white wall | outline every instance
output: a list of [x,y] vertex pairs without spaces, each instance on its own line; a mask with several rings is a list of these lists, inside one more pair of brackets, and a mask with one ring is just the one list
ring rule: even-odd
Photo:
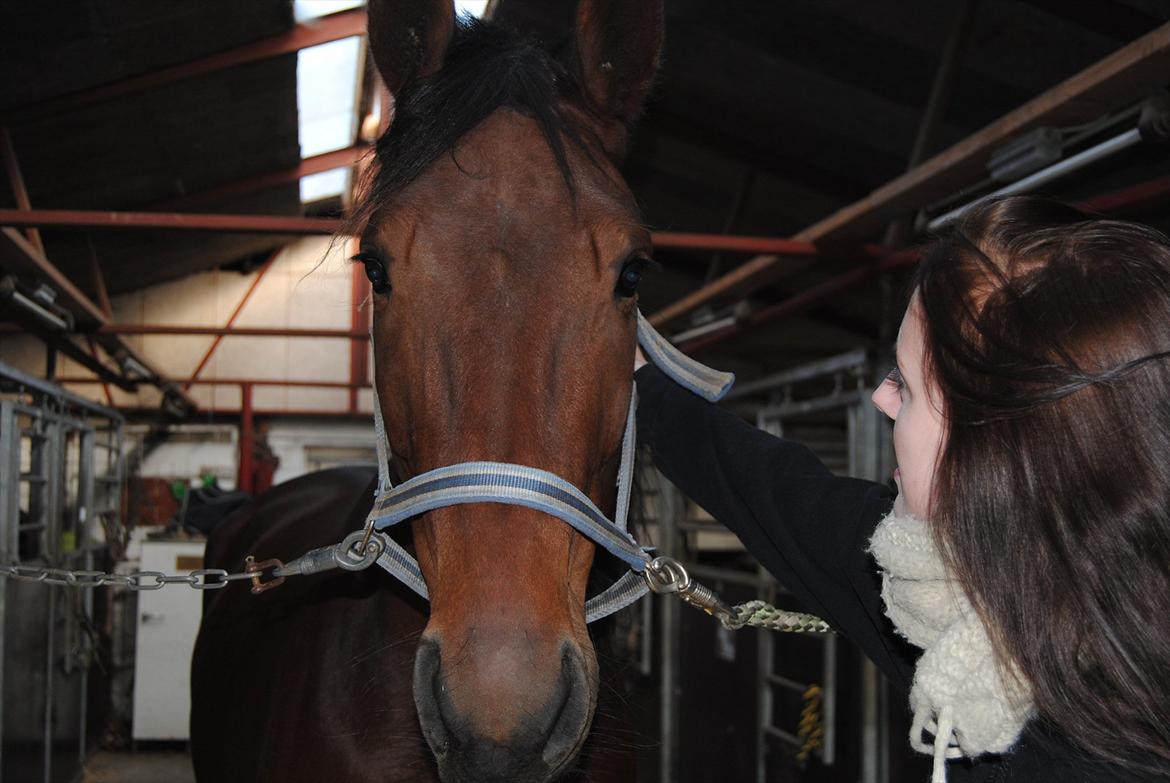
[[[332,242],[327,236],[300,239],[282,250],[235,322],[237,326],[252,327],[350,329],[353,306],[348,241]],[[201,379],[229,378],[293,380],[349,381],[350,340],[342,338],[231,337],[225,337],[201,374]],[[256,276],[213,270],[112,298],[113,320],[119,323],[223,327]],[[124,337],[157,371],[176,379],[190,378],[214,338],[207,336],[133,335]],[[253,404],[258,411],[295,410],[343,411],[349,406],[347,389],[266,387],[254,387]],[[0,336],[0,359],[36,376],[43,376],[45,348],[37,339],[20,335]],[[239,411],[239,387],[198,385],[189,392],[204,411]],[[158,405],[159,393],[144,385],[136,395],[111,388],[116,405],[152,408]],[[65,357],[59,357],[58,376],[93,378],[91,373]],[[66,384],[74,392],[105,403],[104,393],[99,383]],[[359,396],[359,411],[372,412],[371,394],[364,390]]]
[[[137,472],[141,476],[194,479],[208,472],[218,476],[220,486],[226,489],[235,488],[238,469],[238,440],[235,427],[231,425],[188,425],[176,427],[175,439],[154,447],[146,457]],[[273,480],[279,484],[311,471],[307,458],[314,449],[338,449],[372,452],[375,448],[372,423],[334,422],[272,418],[270,422],[269,443],[281,461]]]

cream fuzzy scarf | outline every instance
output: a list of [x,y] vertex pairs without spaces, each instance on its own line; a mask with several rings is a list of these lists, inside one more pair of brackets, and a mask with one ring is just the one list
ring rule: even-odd
[[[910,735],[911,747],[934,756],[932,783],[946,783],[945,760],[1006,751],[1015,743],[1027,721],[1035,714],[1029,687],[1017,685],[1023,678],[1002,678],[986,629],[958,583],[948,575],[925,522],[911,516],[895,516],[892,512],[879,523],[869,547],[882,571],[882,594],[887,614],[900,634],[923,651],[915,670],[910,698],[913,720]],[[922,741],[924,730],[934,736],[930,743]]]

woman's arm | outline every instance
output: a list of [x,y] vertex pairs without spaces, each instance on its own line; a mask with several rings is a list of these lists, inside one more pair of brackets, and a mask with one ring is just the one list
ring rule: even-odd
[[635,373],[639,395],[638,436],[650,449],[656,465],[663,474],[716,519],[737,534],[751,553],[800,601],[862,647],[887,674],[908,688],[913,652],[893,636],[891,626],[883,614],[876,568],[867,552],[867,542],[878,521],[891,509],[894,493],[883,484],[833,475],[807,447],[763,432],[681,388],[651,365]]

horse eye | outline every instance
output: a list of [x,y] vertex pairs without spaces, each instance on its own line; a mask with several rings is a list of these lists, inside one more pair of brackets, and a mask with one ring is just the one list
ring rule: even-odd
[[369,254],[360,253],[352,257],[352,261],[360,262],[364,265],[366,274],[371,284],[373,291],[377,294],[387,293],[390,289],[390,284],[385,266],[381,260]]
[[644,258],[634,258],[624,264],[619,274],[615,292],[619,298],[628,298],[633,296],[642,278],[643,272],[650,260]]

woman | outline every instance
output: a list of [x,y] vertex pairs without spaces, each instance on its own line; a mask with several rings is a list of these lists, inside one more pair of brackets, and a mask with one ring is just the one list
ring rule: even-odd
[[873,394],[873,402],[894,421],[897,496],[882,484],[834,476],[803,446],[767,435],[675,386],[653,367],[638,368],[639,432],[663,474],[728,527],[789,590],[862,648],[911,701],[913,746],[935,756],[934,781],[1146,781],[1170,779],[1170,240],[1143,226],[1089,218],[1068,206],[1020,196],[979,206],[924,253],[897,341],[897,367]]

